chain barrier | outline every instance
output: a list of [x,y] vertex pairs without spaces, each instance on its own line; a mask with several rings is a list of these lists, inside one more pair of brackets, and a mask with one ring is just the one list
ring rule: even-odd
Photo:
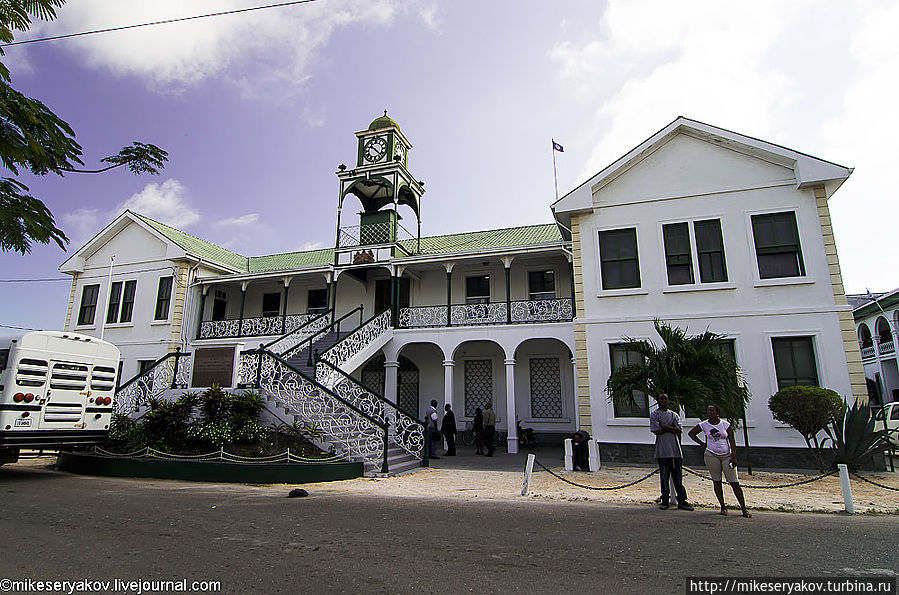
[[659,469],[656,469],[647,475],[634,481],[618,486],[601,487],[599,486],[590,486],[577,483],[569,480],[557,474],[535,459],[534,462],[551,475],[564,482],[574,486],[590,490],[599,491],[608,491],[621,489],[633,486],[645,480],[658,473]]
[[[836,470],[810,478],[785,484],[779,485],[751,485],[740,483],[741,487],[749,489],[778,489],[797,486],[811,483],[832,475],[837,474]],[[710,476],[707,476],[700,473],[685,466],[681,467],[689,473],[702,479],[708,481],[713,481]]]
[[101,456],[108,457],[150,459],[177,461],[219,461],[250,464],[266,464],[280,462],[305,463],[328,463],[343,460],[340,456],[335,455],[325,458],[314,458],[302,457],[293,453],[288,450],[282,453],[260,457],[247,457],[226,452],[222,449],[218,451],[195,455],[178,455],[157,450],[149,447],[128,453],[115,453],[96,447],[94,453]]
[[865,482],[876,486],[885,489],[893,491],[899,491],[899,488],[882,484],[872,480],[866,478],[858,474],[853,472],[851,475]]

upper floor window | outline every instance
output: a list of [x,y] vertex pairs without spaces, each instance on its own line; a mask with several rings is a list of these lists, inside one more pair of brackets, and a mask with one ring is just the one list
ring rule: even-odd
[[263,296],[262,311],[262,317],[274,317],[280,315],[281,294],[276,292],[274,293],[266,293]]
[[772,338],[772,344],[778,390],[795,385],[807,385],[818,386],[819,382],[812,337],[798,337]]
[[123,282],[115,282],[111,284],[109,301],[106,322],[110,324],[131,322],[132,318],[134,301],[136,290],[136,279]]
[[[700,283],[723,282],[727,280],[721,224],[719,218],[693,222],[692,241],[688,222],[663,225],[663,235],[668,281],[669,285],[695,284],[695,267],[699,270]],[[696,257],[694,265],[693,248],[694,240]]]
[[871,333],[869,329],[865,323],[861,323],[858,330],[859,345],[862,349],[873,346],[873,338]]
[[327,309],[328,289],[309,289],[307,295],[307,314],[317,314],[324,313]]
[[704,283],[717,282],[726,282],[728,279],[724,251],[721,223],[719,219],[712,219],[708,220],[698,221],[693,223],[700,276],[700,281]]
[[227,308],[227,294],[225,291],[216,289],[214,292],[214,298],[211,319],[213,321],[225,320]]
[[529,300],[555,299],[556,295],[555,290],[555,278],[554,271],[550,270],[546,271],[531,271],[528,273],[529,291]]
[[99,285],[86,285],[83,289],[77,325],[90,325],[94,324],[97,303],[99,292]]
[[159,280],[154,320],[167,320],[171,299],[171,295],[173,283],[173,277],[161,277]]
[[693,266],[688,223],[683,223],[663,225],[663,233],[668,281],[669,285],[694,284]]
[[751,218],[760,279],[805,276],[805,271],[801,251],[796,217],[793,211],[756,215]]
[[490,300],[490,278],[487,274],[483,276],[474,276],[466,277],[465,281],[466,293],[466,304],[487,304]]
[[617,230],[599,231],[599,239],[602,285],[602,290],[640,287],[640,277],[637,246],[636,228],[627,228]]

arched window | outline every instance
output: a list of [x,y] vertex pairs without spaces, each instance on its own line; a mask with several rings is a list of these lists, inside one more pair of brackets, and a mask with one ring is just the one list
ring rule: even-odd
[[868,327],[865,323],[860,323],[858,331],[858,337],[860,348],[862,349],[873,346],[873,339],[870,331]]
[[879,344],[893,341],[892,340],[892,335],[889,323],[888,323],[887,319],[881,316],[876,320],[876,331]]

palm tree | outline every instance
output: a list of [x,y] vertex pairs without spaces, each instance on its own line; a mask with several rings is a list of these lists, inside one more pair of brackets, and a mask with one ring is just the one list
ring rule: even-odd
[[654,326],[664,345],[658,348],[650,341],[624,337],[626,348],[642,356],[643,362],[620,368],[612,373],[607,384],[609,399],[621,406],[636,406],[635,390],[655,398],[662,393],[669,394],[673,410],[682,407],[703,417],[708,404],[714,403],[722,409],[722,416],[733,421],[742,418],[750,395],[740,379],[741,374],[733,358],[724,352],[729,339],[708,330],[698,335],[688,336],[686,331],[655,318]]

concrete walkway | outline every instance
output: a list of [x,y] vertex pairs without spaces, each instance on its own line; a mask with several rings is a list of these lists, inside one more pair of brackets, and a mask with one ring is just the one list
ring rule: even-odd
[[554,446],[540,447],[535,451],[523,450],[516,454],[508,454],[505,447],[499,447],[495,450],[493,458],[476,454],[476,447],[457,446],[457,456],[444,456],[442,448],[438,449],[439,460],[430,460],[430,467],[437,469],[454,469],[494,471],[514,471],[523,472],[526,463],[527,455],[533,452],[539,461],[548,467],[556,468],[564,465],[564,453],[563,446]]

